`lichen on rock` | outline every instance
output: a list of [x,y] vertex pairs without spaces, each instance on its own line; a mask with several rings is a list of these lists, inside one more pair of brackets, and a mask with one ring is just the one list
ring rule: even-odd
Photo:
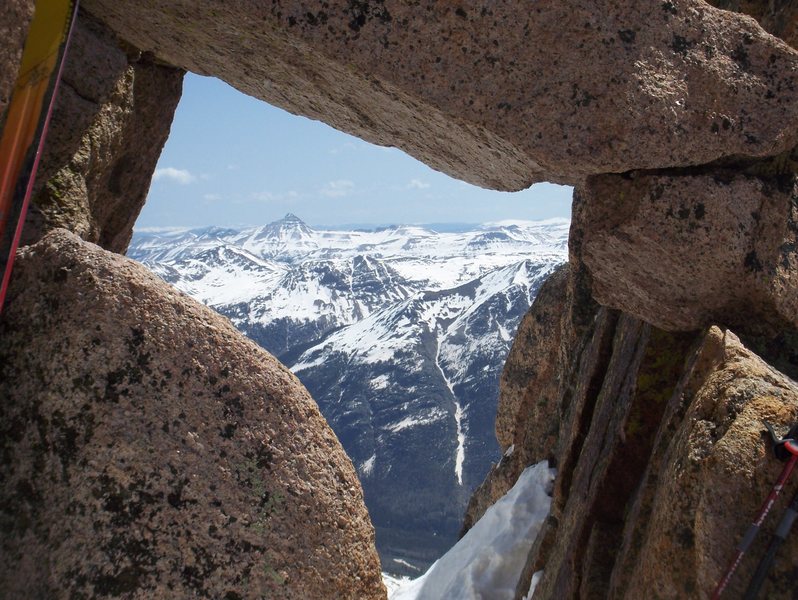
[[437,169],[480,186],[515,191],[542,180],[574,184],[591,174],[703,164],[730,156],[750,157],[775,155],[798,144],[798,53],[764,31],[749,17],[716,9],[700,0],[617,2],[610,0],[542,0],[530,8],[508,0],[470,6],[439,2],[355,2],[322,4],[300,0],[276,3],[224,2],[184,0],[86,0],[85,7],[130,43],[170,64],[223,79],[245,93],[383,145],[395,145]]
[[174,112],[181,95],[183,70],[159,64],[131,47],[123,48],[116,35],[83,11],[77,18],[63,77],[44,151],[24,232],[23,244],[34,243],[52,228],[67,228],[85,239],[115,252],[124,253],[132,235],[133,225],[145,201],[156,164],[169,133]]
[[0,587],[5,598],[150,597],[277,598],[384,598],[372,528],[353,466],[302,384],[270,355],[238,333],[228,321],[168,286],[136,263],[85,242],[65,230],[57,230],[21,252],[0,329],[0,478],[0,514],[1,540]]

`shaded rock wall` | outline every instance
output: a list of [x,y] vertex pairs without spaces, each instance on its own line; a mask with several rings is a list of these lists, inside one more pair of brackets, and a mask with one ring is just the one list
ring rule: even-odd
[[4,598],[151,597],[274,598],[384,598],[373,533],[354,468],[307,392],[292,374],[258,346],[242,337],[225,319],[168,286],[138,264],[87,243],[59,229],[20,253],[8,302],[0,326],[0,482],[0,589]]
[[114,33],[82,11],[77,21],[37,180],[35,193],[24,231],[23,243],[33,243],[52,228],[68,228],[83,238],[115,252],[124,253],[130,240],[134,223],[145,201],[153,171],[168,136],[174,112],[181,94],[183,71],[156,63],[133,48],[122,48]]
[[[754,514],[782,467],[770,454],[762,434],[762,419],[780,424],[782,431],[798,414],[798,386],[744,348],[733,334],[713,327],[695,350],[696,335],[666,333],[624,315],[614,320],[603,308],[588,346],[595,347],[613,338],[609,362],[602,368],[588,360],[583,378],[602,378],[598,396],[580,395],[582,423],[589,422],[584,436],[573,436],[559,473],[552,512],[530,556],[525,579],[519,585],[519,593],[527,590],[532,572],[544,569],[535,598],[643,598],[703,598],[711,591]],[[789,595],[798,542],[792,539],[784,548],[768,584],[767,596]],[[730,597],[740,596],[777,522],[773,516],[733,581]],[[789,498],[782,498],[775,508],[775,515],[783,510]]]

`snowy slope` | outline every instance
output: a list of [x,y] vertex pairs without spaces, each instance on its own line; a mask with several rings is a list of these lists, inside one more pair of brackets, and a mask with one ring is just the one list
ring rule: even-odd
[[493,431],[500,373],[516,329],[543,281],[567,256],[568,221],[501,222],[455,233],[439,233],[417,225],[342,231],[313,229],[291,214],[282,220],[261,227],[239,230],[212,228],[164,233],[136,233],[129,253],[175,286],[225,315],[242,331],[286,363],[306,385],[346,449],[360,475],[386,572],[418,575],[455,542],[468,497],[500,455]]
[[[550,509],[551,492],[555,471],[542,462],[525,469],[514,486],[492,506],[465,536],[443,556],[422,576],[414,580],[385,577],[390,600],[437,600],[447,598],[462,600],[512,600],[515,596],[516,586],[535,538]],[[536,583],[533,579],[533,586],[526,595],[531,598]]]

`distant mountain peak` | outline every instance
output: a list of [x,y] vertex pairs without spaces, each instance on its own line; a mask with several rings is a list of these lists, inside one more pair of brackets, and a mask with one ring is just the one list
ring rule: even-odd
[[256,239],[268,239],[285,241],[292,240],[296,241],[308,239],[312,236],[313,230],[303,221],[298,217],[292,213],[288,213],[281,219],[270,223],[260,228],[256,235]]

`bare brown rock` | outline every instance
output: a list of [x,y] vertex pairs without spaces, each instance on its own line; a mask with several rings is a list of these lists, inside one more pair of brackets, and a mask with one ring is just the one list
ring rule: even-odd
[[585,231],[583,250],[584,262],[592,276],[594,297],[602,304],[629,312],[661,328],[671,330],[695,330],[714,322],[725,323],[745,332],[769,327],[776,330],[798,326],[798,189],[795,176],[760,177],[720,170],[697,174],[656,174],[634,173],[627,176],[606,175],[590,178],[580,193],[585,197],[581,228]]
[[5,122],[5,112],[9,105],[17,77],[28,29],[34,10],[34,0],[6,0],[0,8],[0,39],[4,41],[0,47],[0,132]]
[[485,187],[514,191],[540,180],[576,183],[589,174],[701,164],[725,157],[760,157],[779,153],[798,144],[798,53],[767,34],[749,17],[715,9],[699,0],[643,0],[632,3],[544,0],[528,10],[511,1],[456,5],[451,3],[352,2],[327,5],[302,1],[267,3],[178,0],[87,0],[85,7],[127,41],[169,63],[199,73],[218,76],[244,92],[377,143],[396,145],[437,169]]
[[553,383],[556,387],[556,370],[558,363],[562,330],[561,321],[564,311],[569,273],[567,265],[561,267],[549,277],[540,290],[532,306],[521,322],[500,379],[500,391],[496,423],[496,436],[503,451],[521,440],[516,433],[520,419],[529,419],[537,422],[546,419],[551,421],[548,434],[542,432],[534,442],[541,445],[540,450],[530,452],[539,458],[545,456],[556,440],[557,426],[557,405],[552,402],[557,390],[550,393],[546,386]]
[[40,170],[37,176],[37,188],[25,227],[24,243],[33,243],[54,227],[69,229],[85,239],[115,252],[123,253],[129,244],[133,225],[144,203],[158,158],[168,136],[174,112],[181,94],[183,71],[156,64],[136,51],[124,52],[113,33],[84,12],[78,18]]
[[[561,428],[561,460],[554,491],[551,515],[538,538],[546,544],[537,544],[528,560],[527,578],[535,570],[545,569],[535,598],[608,598],[610,578],[619,560],[628,503],[634,496],[646,471],[658,429],[669,399],[680,378],[695,335],[663,332],[627,315],[600,309],[594,330],[587,340],[578,369],[572,371],[570,404],[562,409],[565,419]],[[518,588],[530,586],[528,578]]]
[[[660,598],[705,597],[714,588],[752,519],[783,467],[770,453],[763,431],[763,420],[768,420],[783,432],[798,419],[798,384],[774,370],[743,346],[732,332],[711,328],[680,386],[683,395],[673,398],[657,440],[657,447],[641,494],[632,510],[633,518],[645,514],[645,519],[631,519],[626,528],[623,552],[627,552],[627,568],[620,569],[612,584],[616,597],[639,598],[656,589]],[[741,597],[795,488],[794,482],[776,504],[755,543],[743,561],[726,594],[730,598]],[[794,535],[782,547],[761,596],[769,598],[790,597],[794,594],[794,570],[798,560],[798,540]]]
[[[798,417],[798,386],[745,348],[731,332],[712,327],[696,349],[696,334],[663,332],[631,317],[601,308],[592,332],[585,341],[579,364],[562,387],[574,390],[561,404],[560,462],[551,513],[530,554],[517,597],[525,595],[533,571],[544,570],[534,598],[587,598],[697,598],[708,596],[781,469],[762,434],[764,418],[783,430]],[[791,539],[768,581],[767,598],[791,595],[792,569],[798,557],[798,540]],[[729,597],[740,597],[778,519],[772,515],[735,579]],[[774,515],[781,512],[790,498],[784,497],[774,509]]]
[[710,0],[709,3],[719,8],[739,12],[753,16],[762,26],[768,32],[782,39],[794,48],[798,48],[798,6],[791,0]]
[[229,322],[163,283],[137,264],[80,240],[70,232],[56,231],[20,253],[11,292],[0,325],[0,478],[1,542],[0,589],[4,598],[124,597],[129,598],[385,598],[373,534],[354,468],[299,380],[263,350],[241,336]]

